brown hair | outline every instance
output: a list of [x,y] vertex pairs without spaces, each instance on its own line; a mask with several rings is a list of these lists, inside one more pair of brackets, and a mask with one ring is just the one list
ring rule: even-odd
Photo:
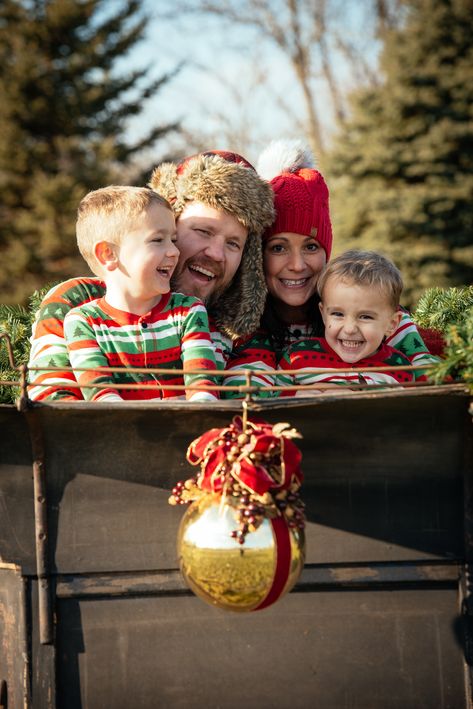
[[154,204],[163,206],[172,212],[172,208],[166,199],[152,189],[141,187],[112,185],[89,192],[81,201],[78,208],[76,226],[76,234],[79,251],[93,272],[97,273],[98,265],[94,252],[95,245],[100,241],[108,241],[118,245],[134,220]]
[[390,303],[394,310],[398,308],[403,286],[402,275],[392,261],[376,252],[372,251],[348,250],[328,263],[318,278],[317,290],[322,300],[324,287],[330,278],[334,278],[357,285],[366,286],[377,288],[388,297]]

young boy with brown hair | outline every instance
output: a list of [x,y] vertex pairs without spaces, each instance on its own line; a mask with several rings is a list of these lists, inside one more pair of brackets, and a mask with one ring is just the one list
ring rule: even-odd
[[[339,369],[344,371],[331,373],[325,372],[300,373],[289,378],[283,375],[281,383],[318,384],[403,384],[413,380],[413,372],[404,370],[372,372],[372,368],[387,366],[412,366],[409,358],[401,352],[385,344],[385,340],[398,328],[402,313],[398,306],[403,285],[401,273],[390,260],[375,252],[350,250],[329,262],[318,279],[317,288],[321,301],[319,305],[325,328],[325,338],[306,338],[288,348],[278,367],[288,372],[299,369]],[[350,368],[367,369],[361,373],[349,372]]]
[[[178,260],[175,220],[169,203],[155,191],[147,188],[124,186],[110,186],[88,193],[79,204],[76,231],[79,250],[93,272],[106,283],[106,295],[68,311],[64,321],[64,333],[72,367],[85,399],[96,401],[149,400],[181,396],[193,400],[216,400],[216,396],[209,391],[161,389],[160,385],[211,385],[216,383],[205,372],[194,374],[159,374],[130,372],[129,367],[195,370],[216,369],[213,345],[210,338],[207,312],[202,302],[194,297],[171,292],[170,281]],[[141,384],[139,389],[116,389],[107,387],[111,384]],[[97,367],[124,368],[118,373],[97,371]]]

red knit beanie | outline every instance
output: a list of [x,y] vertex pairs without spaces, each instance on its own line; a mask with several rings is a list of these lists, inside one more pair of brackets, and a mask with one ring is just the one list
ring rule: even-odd
[[299,141],[273,141],[261,155],[258,161],[258,171],[261,176],[269,180],[274,193],[274,202],[276,213],[276,220],[265,232],[263,236],[264,240],[275,234],[289,232],[310,236],[316,239],[326,252],[327,261],[330,257],[333,237],[329,209],[329,191],[321,173],[314,168],[313,158],[309,150]]

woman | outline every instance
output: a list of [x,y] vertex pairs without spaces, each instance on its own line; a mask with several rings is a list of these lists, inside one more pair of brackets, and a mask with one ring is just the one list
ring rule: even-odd
[[[269,369],[275,369],[285,348],[303,338],[323,336],[324,330],[319,308],[316,287],[318,277],[330,257],[332,248],[332,230],[329,209],[329,191],[321,173],[315,169],[313,157],[308,149],[298,141],[275,141],[263,152],[258,162],[258,171],[262,177],[269,180],[274,193],[276,220],[263,235],[263,261],[268,294],[259,330],[252,336],[240,340],[234,347],[232,355],[227,363],[227,370],[249,369],[254,372],[251,383],[265,387],[274,384],[274,378],[265,372]],[[403,311],[399,327],[386,343],[407,355],[415,365],[430,363],[438,359],[429,353],[415,325],[407,312]],[[241,386],[246,383],[245,376],[235,374],[226,378],[225,383],[229,386]],[[242,393],[235,391],[226,393],[226,398],[240,398]],[[278,392],[264,391],[258,395],[267,397],[275,396]]]

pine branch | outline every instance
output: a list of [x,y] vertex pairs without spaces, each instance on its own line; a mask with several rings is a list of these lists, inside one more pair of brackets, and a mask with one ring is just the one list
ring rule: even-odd
[[[0,304],[0,334],[7,334],[10,340],[14,361],[17,367],[28,362],[31,344],[30,339],[32,327],[36,313],[44,296],[52,285],[48,285],[32,293],[29,300],[29,306]],[[2,338],[0,342],[0,381],[17,381],[19,377],[18,370],[11,368],[6,341]],[[15,387],[5,386],[0,386],[0,403],[12,404],[19,395],[20,389]]]
[[469,309],[473,308],[473,286],[464,286],[462,287],[454,287],[446,289],[440,288],[433,288],[426,291],[421,297],[413,314],[413,318],[419,326],[436,330],[446,335],[450,325],[461,323],[468,313]]
[[464,381],[473,393],[473,286],[445,288],[435,288],[427,290],[421,298],[413,315],[413,319],[419,326],[433,329],[442,333],[446,343],[441,361],[434,368],[431,372],[429,378],[433,383],[438,384],[450,379]]

